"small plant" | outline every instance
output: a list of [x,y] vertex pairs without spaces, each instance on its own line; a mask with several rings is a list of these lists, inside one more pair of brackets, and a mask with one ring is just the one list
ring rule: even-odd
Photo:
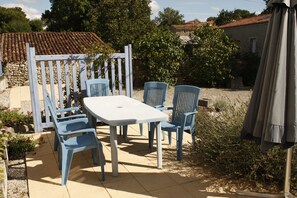
[[14,127],[20,125],[25,125],[32,124],[33,122],[33,118],[31,114],[25,115],[18,112],[19,111],[5,109],[1,109],[0,113],[0,117],[1,125],[4,126]]
[[11,133],[1,132],[0,133],[0,158],[3,158],[4,157],[5,147],[7,146],[7,142],[8,142],[11,135],[9,134]]
[[213,105],[215,109],[217,112],[221,112],[226,110],[228,106],[228,103],[226,101],[222,100],[217,100],[219,101],[216,101]]
[[26,152],[29,152],[34,151],[35,148],[38,142],[37,140],[32,139],[32,138],[21,135],[17,134],[19,135],[17,135],[9,140],[8,143],[8,155],[10,159],[20,159],[25,157]]

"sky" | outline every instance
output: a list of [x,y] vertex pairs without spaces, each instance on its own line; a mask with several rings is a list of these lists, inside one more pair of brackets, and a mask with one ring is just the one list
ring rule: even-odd
[[[231,11],[235,9],[244,9],[257,14],[261,13],[266,6],[264,0],[152,0],[150,5],[152,10],[152,14],[151,18],[153,19],[157,16],[159,11],[163,11],[165,7],[169,7],[179,11],[179,13],[183,15],[185,21],[197,19],[201,21],[205,21],[208,17],[212,16],[216,17],[222,9]],[[28,19],[32,19],[41,18],[41,14],[46,10],[50,9],[51,5],[49,0],[0,0],[0,6],[5,7],[21,7],[26,14]]]

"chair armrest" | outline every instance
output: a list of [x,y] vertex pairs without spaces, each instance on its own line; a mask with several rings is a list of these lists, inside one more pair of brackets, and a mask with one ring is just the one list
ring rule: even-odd
[[79,107],[70,107],[68,108],[60,109],[56,110],[58,114],[59,113],[73,111],[80,111]]
[[162,105],[157,105],[153,107],[161,111],[167,110],[167,107],[166,107]]
[[87,117],[86,114],[75,114],[77,115],[72,115],[64,117],[60,117],[56,119],[59,121],[63,121],[63,122],[67,120],[75,119],[80,118],[86,118]]
[[88,122],[88,118],[84,117],[83,118],[79,118],[75,119],[65,120],[61,122],[58,123],[63,126],[63,125],[67,125],[71,124],[80,123],[78,122],[85,123],[87,126]]
[[190,115],[196,114],[198,112],[196,111],[194,112],[188,112],[184,113],[185,117],[189,116]]
[[187,118],[187,117],[196,113],[198,112],[196,111],[194,112],[188,112],[184,113],[184,119],[182,125],[182,132],[184,130]]
[[59,135],[63,136],[76,135],[74,134],[85,133],[94,133],[94,135],[96,134],[96,130],[93,128],[86,128],[77,130],[69,131],[68,131],[64,133],[59,133]]
[[163,110],[173,110],[173,107],[165,107],[165,105]]

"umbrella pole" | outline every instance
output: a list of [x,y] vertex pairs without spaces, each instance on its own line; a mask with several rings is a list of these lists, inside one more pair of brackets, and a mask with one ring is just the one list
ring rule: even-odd
[[287,150],[287,156],[286,163],[285,178],[284,191],[284,195],[278,195],[262,193],[259,193],[247,191],[237,191],[236,193],[240,195],[255,197],[265,197],[269,198],[274,197],[279,197],[292,198],[294,197],[290,192],[291,171],[292,155],[293,151],[292,147],[288,149]]
[[284,189],[285,197],[289,197],[291,196],[290,189],[291,174],[291,170],[292,156],[292,151],[293,151],[292,147],[288,149],[287,152],[286,168],[285,175],[285,180]]

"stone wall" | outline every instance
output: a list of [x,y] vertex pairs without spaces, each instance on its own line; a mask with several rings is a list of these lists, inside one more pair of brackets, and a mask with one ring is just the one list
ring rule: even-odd
[[[4,75],[8,82],[8,86],[10,87],[21,86],[29,86],[29,81],[28,66],[26,62],[24,63],[5,63],[4,66]],[[40,65],[37,64],[37,73],[38,83],[41,84],[41,72]],[[55,63],[53,66],[54,70],[54,74],[57,74],[57,69]],[[55,75],[54,83],[57,84],[57,76]],[[47,75],[49,74],[48,67],[46,67],[46,71]],[[49,83],[49,79],[47,76],[47,84]],[[62,76],[64,76],[64,72],[62,69]],[[79,71],[79,67],[77,65],[77,71]],[[65,83],[65,79],[61,79],[64,81],[61,83]]]
[[[29,86],[29,82],[28,67],[26,62],[24,63],[4,63],[4,75],[7,80],[8,85],[9,87],[22,86]],[[134,82],[133,82],[135,87],[143,87],[144,82],[145,72],[140,68],[138,63],[137,60],[133,60],[133,72]],[[37,64],[37,73],[38,83],[41,84],[41,71],[40,66],[41,65]],[[55,77],[54,82],[56,84],[58,83],[57,76],[57,69],[56,64],[53,64],[53,68]],[[47,76],[46,83],[49,84],[49,80],[48,73],[49,75],[48,65],[46,65],[46,70]],[[64,79],[63,76],[65,76],[63,67],[61,64],[62,74],[62,82],[64,85],[65,81],[65,77]],[[70,77],[70,83],[72,83],[72,76],[71,67],[69,63]],[[76,70],[78,73],[79,69],[79,67],[77,64],[76,66]],[[88,78],[90,75],[90,71],[88,71]],[[121,71],[125,71],[123,67]],[[103,71],[102,70],[102,75],[104,75]],[[78,77],[77,80],[79,80]]]
[[19,86],[25,86],[29,85],[28,67],[26,63],[4,63],[4,75],[8,82],[8,86],[10,87]]

